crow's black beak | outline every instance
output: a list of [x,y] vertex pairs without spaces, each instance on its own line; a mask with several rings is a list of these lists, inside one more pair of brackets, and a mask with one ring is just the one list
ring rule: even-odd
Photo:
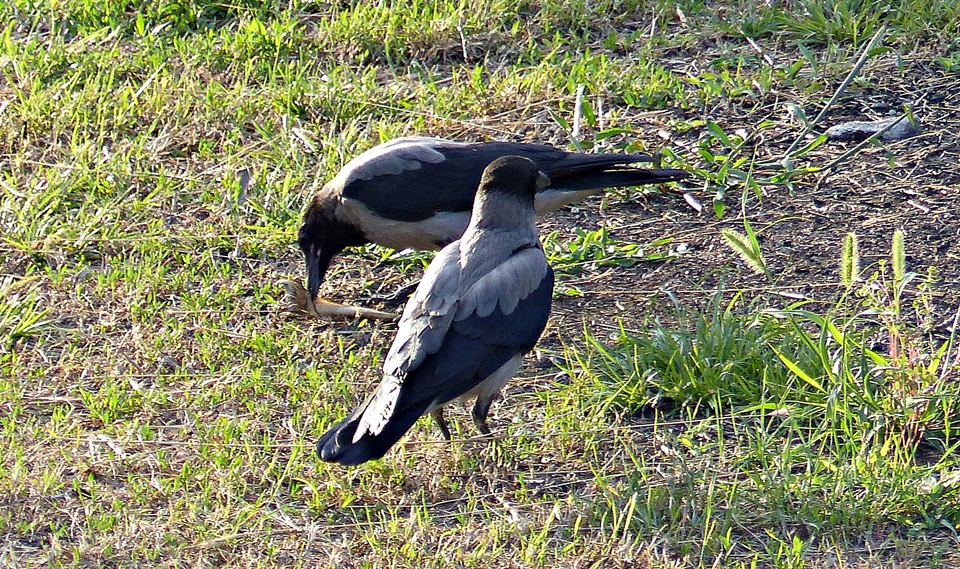
[[306,254],[307,274],[307,289],[311,300],[316,300],[324,275],[325,268],[322,257],[322,251],[317,245],[311,244]]
[[536,190],[538,191],[547,187],[552,183],[548,175],[542,172],[539,172],[537,181],[536,186]]

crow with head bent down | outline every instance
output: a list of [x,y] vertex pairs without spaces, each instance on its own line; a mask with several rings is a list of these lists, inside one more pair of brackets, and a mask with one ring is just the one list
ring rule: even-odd
[[446,246],[432,261],[404,310],[395,339],[385,361],[383,380],[376,392],[346,418],[320,437],[316,451],[323,460],[353,465],[379,458],[424,414],[430,412],[447,440],[450,434],[441,407],[452,400],[477,398],[471,414],[479,431],[489,434],[486,418],[492,401],[519,367],[523,355],[533,349],[546,324],[550,310],[554,278],[537,235],[534,196],[539,186],[548,183],[534,162],[516,155],[495,159],[483,172],[469,224],[461,239]]
[[303,224],[299,231],[299,245],[305,257],[307,269],[307,291],[311,300],[315,299],[331,260],[346,247],[374,243],[396,249],[437,249],[459,238],[467,227],[476,192],[483,170],[498,157],[513,155],[527,157],[548,178],[548,184],[537,191],[535,205],[537,214],[542,215],[605,189],[675,181],[687,176],[683,170],[638,168],[634,164],[653,161],[649,156],[639,155],[572,153],[547,145],[504,142],[466,143],[433,138],[398,138],[368,150],[352,160],[314,196],[305,213]]

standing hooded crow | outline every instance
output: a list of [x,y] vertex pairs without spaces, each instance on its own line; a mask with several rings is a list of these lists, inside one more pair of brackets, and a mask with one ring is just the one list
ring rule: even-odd
[[304,215],[304,222],[299,231],[299,245],[304,255],[307,268],[307,292],[311,301],[315,300],[330,263],[345,247],[374,243],[396,249],[437,249],[459,238],[467,227],[476,191],[484,169],[499,157],[514,155],[530,158],[549,181],[536,192],[535,206],[537,214],[542,215],[605,189],[677,181],[687,176],[683,170],[637,168],[634,164],[654,161],[649,156],[639,155],[571,153],[551,146],[508,142],[466,143],[433,138],[410,137],[393,140],[368,150],[352,160],[314,196]]
[[496,159],[483,171],[470,222],[461,239],[446,246],[429,265],[420,284],[407,303],[396,336],[384,364],[384,377],[378,389],[359,407],[320,438],[316,447],[321,460],[346,464],[357,464],[382,457],[424,413],[431,413],[447,440],[451,434],[442,414],[442,406],[452,400],[477,398],[471,414],[479,431],[489,435],[486,419],[491,403],[519,367],[524,354],[532,350],[545,327],[550,310],[554,278],[537,235],[534,196],[539,186],[548,182],[531,160],[514,155]]

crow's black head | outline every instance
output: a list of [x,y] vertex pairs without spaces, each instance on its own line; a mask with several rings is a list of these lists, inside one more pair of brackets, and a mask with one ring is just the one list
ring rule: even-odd
[[312,300],[316,298],[331,260],[346,247],[363,245],[368,242],[356,227],[335,219],[330,201],[317,195],[305,212],[303,224],[299,231],[298,240],[299,246],[304,255],[307,269],[307,289]]

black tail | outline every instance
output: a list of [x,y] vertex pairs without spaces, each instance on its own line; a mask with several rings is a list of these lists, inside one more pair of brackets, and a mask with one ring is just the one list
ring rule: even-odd
[[369,398],[365,403],[352,412],[349,416],[326,432],[317,442],[317,453],[322,460],[345,465],[354,465],[381,458],[410,428],[425,410],[426,406],[422,409],[407,409],[393,416],[377,436],[366,433],[355,442],[353,440],[359,423],[370,401]]
[[641,154],[596,154],[568,153],[561,159],[551,163],[540,165],[541,169],[550,178],[551,183],[546,191],[572,192],[659,183],[681,180],[687,176],[686,171],[675,169],[657,169],[634,167],[632,165],[643,162],[654,162],[650,156]]
[[654,162],[654,158],[645,154],[597,154],[575,153],[571,152],[566,154],[563,158],[550,163],[538,163],[538,167],[553,181],[583,174],[589,174],[612,169],[623,169],[630,165],[645,162]]
[[596,189],[637,186],[638,185],[663,183],[681,180],[688,176],[684,170],[669,169],[626,168],[609,168],[597,170],[585,170],[559,176],[548,174],[551,179],[551,184],[545,191],[573,192]]

